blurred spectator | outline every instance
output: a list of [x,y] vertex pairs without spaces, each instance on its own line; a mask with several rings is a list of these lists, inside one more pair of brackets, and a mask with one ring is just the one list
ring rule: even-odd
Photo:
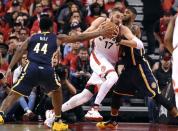
[[[9,64],[7,60],[8,52],[8,45],[4,43],[0,43],[0,71],[1,73],[5,73],[7,71]],[[12,83],[12,76],[8,76],[6,83],[8,83],[11,87]]]
[[[16,22],[16,20],[13,25],[13,27],[11,31],[11,34],[9,35],[13,34],[17,36],[15,37],[19,37],[20,29],[21,31],[22,26],[20,22]],[[9,36],[9,37],[10,37],[11,36]]]
[[3,16],[1,17],[0,18],[0,32],[4,33],[3,34],[4,40],[4,42],[8,39],[9,35],[9,33],[11,30],[9,25]]
[[10,62],[14,54],[16,49],[19,45],[19,41],[18,43],[19,39],[16,35],[15,33],[14,33],[10,35],[8,45],[9,46],[8,53],[9,56],[8,61]]
[[52,7],[55,17],[58,10],[59,10],[63,3],[62,1],[64,0],[52,0]]
[[19,42],[22,42],[26,40],[29,36],[29,30],[26,28],[21,28],[19,35]]
[[30,6],[29,13],[30,16],[34,16],[41,13],[42,9],[42,3],[41,5],[40,0],[34,0],[34,2],[32,2]]
[[102,12],[104,12],[104,10],[100,5],[100,3],[99,5],[96,1],[96,3],[94,3],[89,6],[91,14],[90,15],[86,17],[86,21],[88,26],[97,18],[101,15]]
[[164,46],[164,39],[165,33],[167,29],[167,27],[172,15],[171,12],[164,12],[163,18],[162,16],[159,20],[158,20],[155,22],[154,27],[154,35],[159,44],[159,53],[162,53],[163,52],[165,47]]
[[8,45],[7,45],[4,43],[0,43],[0,70],[6,71],[8,67],[8,65],[9,65],[7,60],[6,60],[8,49]]
[[83,19],[79,11],[76,11],[72,12],[69,16],[68,21],[66,21],[64,25],[63,32],[64,34],[68,34],[72,29],[80,28],[79,29],[80,32],[85,30],[87,27],[87,26],[83,20]]
[[0,17],[3,16],[4,16],[5,12],[4,5],[2,1],[0,1]]
[[21,10],[20,5],[18,0],[12,0],[11,6],[10,7],[7,12],[11,13],[14,12],[20,12],[20,8]]
[[28,21],[29,17],[28,14],[24,13],[19,13],[15,21],[17,23],[21,23],[22,28],[23,27],[26,27],[28,25]]
[[[157,62],[153,65],[153,69],[152,69],[155,76],[158,81],[158,84],[160,89],[162,93],[166,98],[167,99],[173,103],[174,103],[174,95],[173,88],[171,86],[171,77],[172,73],[171,62],[171,55],[166,49],[163,54],[162,53],[161,58],[159,62]],[[160,121],[160,122],[164,121],[168,121],[168,114],[166,109],[162,106],[160,108],[160,105],[156,105],[152,98],[148,98],[148,102],[149,116],[150,121],[155,122]]]
[[63,28],[64,24],[67,19],[70,13],[71,14],[73,12],[77,11],[81,13],[78,7],[79,6],[74,3],[70,2],[68,3],[66,3],[59,13],[57,15],[57,21],[59,25],[60,31],[63,31]]
[[38,19],[39,20],[40,19],[40,15],[43,10],[43,8],[39,0],[35,0],[34,3],[31,4],[29,14],[30,16],[28,24],[28,26],[31,30],[32,24],[33,26],[34,21]]
[[82,46],[79,50],[78,56],[72,59],[70,71],[70,76],[72,84],[76,87],[77,87],[78,93],[82,91],[84,88],[91,75],[92,71],[89,63],[89,56],[88,49],[83,47]]
[[4,77],[4,72],[0,72],[0,105],[2,102],[8,94],[10,92],[10,88],[6,83],[6,81]]
[[174,1],[177,1],[175,0],[160,0],[162,1],[161,6],[162,4],[163,11],[168,12],[170,12],[172,7],[174,3]]
[[108,1],[105,5],[105,11],[106,9],[109,13],[112,8],[117,8],[122,12],[124,12],[125,6],[125,0],[116,1],[114,0],[108,0]]

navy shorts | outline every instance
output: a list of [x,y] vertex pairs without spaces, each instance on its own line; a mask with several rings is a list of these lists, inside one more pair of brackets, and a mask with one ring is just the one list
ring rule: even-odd
[[[148,64],[146,62],[144,63],[137,65],[139,66],[126,67],[125,69],[120,76],[118,81],[117,82],[114,86],[113,88],[114,88],[113,92],[120,95],[125,95],[132,96],[137,94],[137,95],[142,96],[146,96],[153,97],[157,94],[160,93],[158,94],[162,93],[160,92],[158,84]],[[138,94],[139,92],[141,94]]]
[[29,96],[33,88],[33,87],[38,86],[44,87],[45,88],[45,92],[50,92],[50,91],[58,89],[61,86],[59,77],[56,74],[54,68],[50,67],[52,66],[42,64],[38,64],[33,62],[29,62],[23,69],[20,76],[19,77],[16,83],[15,82],[12,88],[12,92],[13,91],[17,93],[25,96]]

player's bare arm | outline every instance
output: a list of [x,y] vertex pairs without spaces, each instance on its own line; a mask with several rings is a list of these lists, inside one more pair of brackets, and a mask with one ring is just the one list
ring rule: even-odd
[[111,36],[115,33],[116,27],[116,26],[110,22],[106,22],[104,23],[95,30],[94,31],[86,32],[83,33],[75,36],[70,36],[63,34],[58,35],[58,44],[65,43],[71,43],[79,41],[87,40],[100,36],[109,37],[113,37]]
[[100,17],[96,19],[91,23],[90,27],[89,27],[83,32],[88,32],[93,31],[99,27],[101,23],[102,23],[107,20],[105,19],[107,18],[101,17]]
[[23,42],[21,46],[17,48],[15,53],[9,65],[8,70],[10,70],[11,72],[11,70],[14,66],[21,58],[24,53],[27,49],[29,40],[29,38]]
[[173,51],[173,43],[172,45],[173,39],[173,34],[174,30],[175,20],[177,16],[178,15],[175,16],[171,19],[169,23],[165,34],[164,41],[165,46],[168,50],[171,54]]
[[144,48],[143,44],[140,39],[139,39],[134,35],[132,33],[128,27],[122,25],[120,29],[121,35],[123,35],[126,39],[127,37],[127,40],[121,39],[119,43],[119,44],[127,46],[134,48],[140,49]]
[[140,39],[141,37],[141,30],[139,26],[137,25],[133,25],[134,33],[135,36]]

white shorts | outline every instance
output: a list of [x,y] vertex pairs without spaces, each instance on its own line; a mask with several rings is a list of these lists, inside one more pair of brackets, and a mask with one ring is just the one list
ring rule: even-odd
[[110,72],[116,71],[115,70],[114,64],[113,66],[102,54],[98,53],[92,52],[90,56],[90,65],[93,71],[94,72],[99,76],[102,78],[103,78]]
[[178,92],[178,48],[175,48],[172,54],[173,61],[172,64],[172,74],[173,86],[174,90],[177,90]]

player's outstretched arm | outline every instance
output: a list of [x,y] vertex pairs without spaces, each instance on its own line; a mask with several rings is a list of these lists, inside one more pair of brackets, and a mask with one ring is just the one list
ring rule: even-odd
[[21,58],[24,53],[27,49],[29,40],[29,38],[23,42],[21,46],[17,48],[15,53],[12,59],[8,68],[9,69],[11,70],[14,66]]
[[170,53],[174,52],[173,51],[173,43],[172,45],[173,39],[173,35],[175,23],[175,20],[177,16],[174,16],[170,21],[167,28],[164,39],[164,44],[166,48],[167,48]]
[[88,40],[99,36],[110,37],[115,33],[116,27],[110,23],[108,22],[106,22],[104,23],[95,30],[94,31],[86,32],[83,33],[75,36],[70,36],[62,34],[58,35],[58,39],[59,43],[71,43],[75,42],[80,41]]

